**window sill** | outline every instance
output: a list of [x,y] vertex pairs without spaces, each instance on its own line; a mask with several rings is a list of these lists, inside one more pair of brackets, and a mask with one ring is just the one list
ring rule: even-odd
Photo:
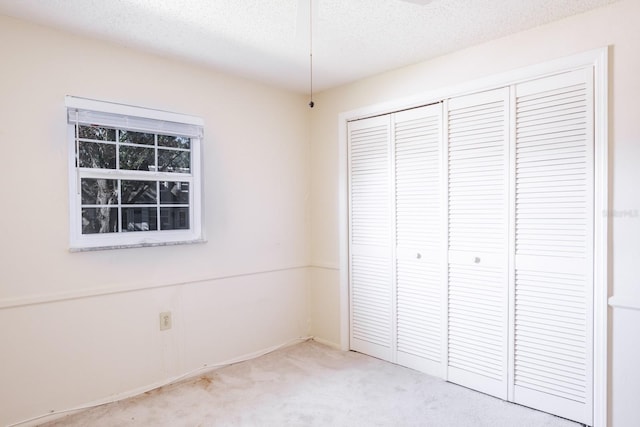
[[202,244],[207,243],[207,240],[203,238],[200,239],[183,241],[167,242],[145,242],[133,244],[114,245],[110,245],[91,247],[73,247],[69,248],[69,252],[73,253],[78,252],[85,252],[105,250],[123,249],[136,248],[148,247],[167,246],[182,245],[193,244]]

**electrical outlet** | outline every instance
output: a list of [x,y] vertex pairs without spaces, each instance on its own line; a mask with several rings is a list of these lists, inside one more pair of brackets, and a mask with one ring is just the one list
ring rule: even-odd
[[171,313],[172,312],[169,311],[165,312],[161,312],[159,316],[160,324],[160,330],[167,330],[171,328],[172,326],[172,320]]

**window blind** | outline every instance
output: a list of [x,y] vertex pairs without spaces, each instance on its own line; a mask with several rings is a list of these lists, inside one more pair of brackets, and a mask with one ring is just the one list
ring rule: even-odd
[[154,110],[126,105],[75,97],[67,96],[66,101],[68,123],[75,124],[94,125],[124,129],[133,131],[164,134],[184,136],[194,138],[201,138],[203,134],[203,123],[202,118],[158,110]]

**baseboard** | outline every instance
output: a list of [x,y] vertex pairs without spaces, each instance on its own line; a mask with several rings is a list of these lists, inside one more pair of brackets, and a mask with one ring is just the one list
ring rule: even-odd
[[159,388],[192,379],[207,372],[216,370],[229,365],[257,358],[277,350],[291,346],[314,338],[310,336],[296,338],[283,343],[237,357],[233,359],[222,362],[211,364],[206,364],[201,367],[178,376],[165,380],[124,392],[113,395],[109,398],[99,399],[71,408],[54,411],[12,424],[6,427],[30,427],[39,425],[43,423],[53,421],[86,410],[128,399]]
[[312,340],[318,343],[338,350],[342,350],[341,345],[325,339],[317,337],[313,336],[315,337],[312,337]]

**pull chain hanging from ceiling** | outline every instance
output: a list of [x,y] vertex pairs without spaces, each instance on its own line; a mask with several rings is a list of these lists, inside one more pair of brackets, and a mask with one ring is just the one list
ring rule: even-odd
[[309,107],[312,108],[314,107],[313,94],[313,53],[312,55],[313,49],[313,33],[312,29],[313,13],[312,14],[313,8],[313,0],[309,0],[309,34],[310,68],[310,98]]

